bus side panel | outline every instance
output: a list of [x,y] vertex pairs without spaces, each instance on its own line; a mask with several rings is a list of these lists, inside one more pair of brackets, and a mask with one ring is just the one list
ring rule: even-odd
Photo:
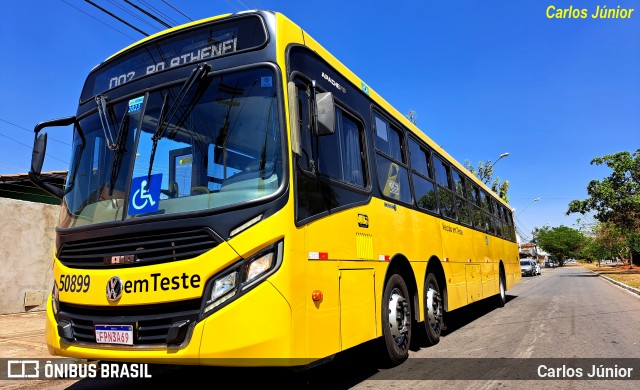
[[519,258],[519,254],[517,244],[513,242],[506,242],[507,249],[504,261],[506,277],[506,288],[509,289],[513,287],[517,283],[521,280],[521,272]]
[[[442,260],[447,264],[451,272],[451,276],[447,279],[448,305],[448,310],[453,310],[476,300],[482,289],[479,265],[476,263],[476,259],[472,258],[473,248],[473,230],[448,221],[440,220],[438,224],[441,230],[442,240]],[[476,268],[468,268],[472,263]]]
[[374,292],[375,283],[373,269],[346,269],[340,271],[340,318],[341,340],[341,350],[345,350],[349,348],[372,339],[376,337],[376,298]]
[[236,365],[232,360],[243,359],[242,365],[252,365],[247,359],[265,359],[255,363],[259,365],[280,365],[284,363],[276,361],[291,358],[291,321],[292,315],[290,307],[286,300],[271,283],[267,281],[259,285],[231,304],[224,307],[218,312],[204,320],[204,329],[200,346],[200,359],[216,359],[205,364]]
[[[340,349],[340,300],[338,284],[339,278],[336,261],[318,260],[308,260],[301,254],[299,260],[307,263],[306,282],[306,291],[304,292],[306,312],[306,322],[307,356],[311,358],[320,358],[336,354]],[[314,291],[322,292],[322,298],[316,302],[311,298]]]
[[[315,220],[304,227],[305,235],[305,259],[308,268],[306,279],[307,289],[305,293],[307,313],[307,328],[308,352],[310,357],[325,356],[340,352],[341,311],[341,294],[345,293],[339,288],[341,282],[338,268],[340,262],[349,261],[348,269],[371,269],[374,256],[375,238],[375,218],[371,214],[371,207],[362,206],[333,213],[329,216]],[[352,335],[362,327],[363,323],[342,323],[344,332]],[[323,300],[319,302],[311,302],[311,294],[316,290],[323,291]],[[375,315],[360,321],[371,322],[364,327],[374,327]],[[373,285],[365,292],[372,300],[374,295]],[[343,303],[347,308],[353,303]],[[347,294],[342,298],[347,299]]]

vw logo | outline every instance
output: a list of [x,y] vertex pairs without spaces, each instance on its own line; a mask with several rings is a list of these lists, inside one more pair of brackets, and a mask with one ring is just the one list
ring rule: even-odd
[[120,278],[116,276],[112,276],[107,283],[106,289],[106,293],[107,299],[111,302],[116,302],[121,298],[122,294],[122,282]]

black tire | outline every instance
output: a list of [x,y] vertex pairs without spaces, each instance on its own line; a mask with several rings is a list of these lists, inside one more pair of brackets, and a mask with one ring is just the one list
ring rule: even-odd
[[505,306],[506,302],[506,282],[504,274],[504,272],[501,268],[499,275],[499,293],[495,296],[496,306],[501,308]]
[[443,294],[435,274],[429,273],[425,280],[423,301],[424,305],[425,327],[428,345],[434,345],[438,343],[440,339],[441,333],[444,329],[444,317]]
[[405,282],[401,275],[397,273],[393,273],[387,281],[384,289],[382,303],[382,325],[385,354],[385,362],[395,367],[405,361],[408,357],[412,331],[411,327],[412,321],[412,316],[409,291]]

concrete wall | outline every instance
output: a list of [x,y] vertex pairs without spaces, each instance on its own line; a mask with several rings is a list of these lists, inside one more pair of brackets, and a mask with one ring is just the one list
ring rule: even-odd
[[44,304],[51,291],[53,284],[52,264],[55,245],[55,227],[57,223],[60,206],[4,198],[0,198],[0,314],[19,313],[27,311],[40,310],[45,308]]

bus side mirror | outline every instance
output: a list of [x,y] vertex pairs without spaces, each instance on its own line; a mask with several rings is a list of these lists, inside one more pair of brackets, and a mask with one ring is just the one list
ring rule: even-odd
[[42,170],[47,143],[47,133],[38,135],[34,143],[33,152],[32,150],[31,170],[32,172],[39,176]]
[[334,99],[331,92],[325,92],[316,94],[316,103],[317,123],[315,131],[318,136],[335,134],[335,116]]
[[[31,181],[38,187],[56,197],[61,199],[64,195],[64,190],[42,179],[41,174],[46,151],[47,139],[47,133],[39,134],[41,130],[47,127],[62,126],[67,126],[76,124],[77,120],[75,116],[72,116],[39,123],[34,128],[35,137],[32,155],[31,168],[28,174]],[[82,141],[84,147],[85,141],[84,134],[78,128]]]

